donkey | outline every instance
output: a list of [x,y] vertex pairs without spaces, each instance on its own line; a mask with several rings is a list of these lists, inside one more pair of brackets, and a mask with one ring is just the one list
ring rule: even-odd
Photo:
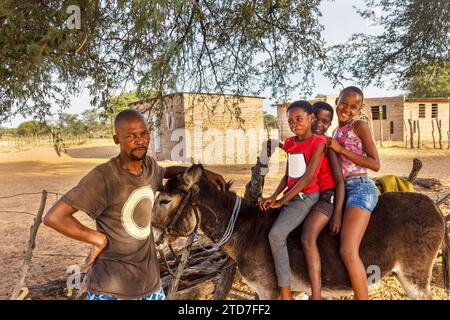
[[[399,193],[386,193],[381,196],[372,216],[360,248],[361,258],[367,270],[380,273],[368,287],[378,284],[381,278],[391,272],[395,273],[409,298],[416,299],[431,299],[430,286],[433,265],[442,244],[443,251],[444,286],[449,291],[449,265],[448,256],[450,245],[446,224],[442,214],[433,201],[426,196],[416,193]],[[168,180],[155,200],[152,217],[152,223],[154,227],[166,230],[157,241],[164,245],[178,237],[190,235],[199,226],[205,235],[214,242],[218,242],[226,231],[237,197],[235,193],[228,191],[232,183],[227,183],[227,190],[221,191],[203,177],[204,170],[202,166],[194,164],[181,175]],[[279,291],[268,236],[271,227],[279,213],[279,209],[272,209],[263,213],[255,203],[242,199],[240,211],[230,238],[219,248],[235,261],[245,281],[257,294],[262,299],[279,299]],[[322,265],[322,293],[324,297],[335,297],[352,294],[352,288],[346,270],[339,253],[339,237],[331,236],[327,230],[323,230],[318,239],[318,243]],[[290,234],[287,240],[293,279],[292,290],[310,293],[310,287],[305,260],[301,244],[301,225]],[[175,222],[171,224],[182,201],[185,205]],[[183,201],[188,193],[193,194],[190,202]]]

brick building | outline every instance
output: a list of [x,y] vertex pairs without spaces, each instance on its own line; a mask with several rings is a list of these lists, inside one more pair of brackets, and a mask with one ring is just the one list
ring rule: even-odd
[[[151,130],[149,153],[158,160],[168,160],[186,162],[199,162],[207,164],[236,164],[255,163],[257,154],[261,151],[261,141],[264,137],[263,108],[263,97],[225,95],[205,93],[189,93],[182,92],[167,95],[163,97],[163,111],[160,115],[153,112],[146,112]],[[140,101],[132,104],[133,108],[143,111],[148,110],[153,101],[145,102]],[[243,121],[240,124],[232,114],[233,109],[239,114]]]
[[[432,133],[434,124],[434,136],[437,143],[438,139],[437,119],[441,124],[442,140],[445,147],[448,142],[448,138],[447,134],[449,131],[450,106],[448,98],[406,98],[403,95],[394,97],[381,97],[365,98],[362,114],[367,120],[372,131],[375,142],[385,141],[404,142],[409,141],[410,137],[409,119],[410,120],[414,136],[413,141],[416,148],[419,131],[421,144],[428,144],[432,143],[433,137]],[[292,135],[287,124],[286,111],[288,103],[277,105],[277,117],[280,128],[281,136],[281,141]],[[336,96],[327,96],[322,99],[309,100],[313,103],[318,100],[325,101],[334,107]],[[337,126],[336,116],[329,130],[330,135]]]

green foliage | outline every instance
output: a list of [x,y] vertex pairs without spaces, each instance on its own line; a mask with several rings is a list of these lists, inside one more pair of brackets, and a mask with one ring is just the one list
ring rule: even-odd
[[74,135],[86,133],[87,129],[87,126],[82,121],[78,119],[78,115],[74,114],[62,113],[59,116],[58,123],[58,127],[61,128],[62,133],[66,135]]
[[[425,77],[428,72],[424,65],[438,65],[442,61],[448,61],[449,57],[450,23],[450,2],[446,0],[436,0],[432,1],[424,0],[365,0],[366,10],[358,10],[362,17],[375,26],[379,27],[380,33],[375,35],[356,33],[345,43],[333,47],[330,51],[332,69],[324,73],[329,76],[333,75],[337,79],[346,79],[356,81],[363,87],[372,84],[382,87],[388,79],[393,82],[395,88],[405,88],[412,79]],[[381,12],[377,16],[376,12]]]
[[417,75],[405,82],[404,87],[407,91],[407,95],[412,98],[425,97],[429,98],[438,97],[450,97],[450,70],[449,59],[445,63],[439,64],[428,64],[423,67],[423,72]]
[[264,112],[264,128],[266,131],[268,135],[268,139],[269,138],[271,130],[274,129],[278,128],[277,118],[274,116],[270,114],[267,114],[267,112]]
[[[405,87],[414,78],[420,79],[428,73],[424,65],[435,65],[449,58],[449,18],[450,4],[449,0],[365,0],[366,9],[359,11],[362,16],[383,29],[380,35],[354,34],[346,43],[330,48],[326,47],[321,35],[319,0],[246,1],[240,0],[213,1],[209,0],[141,0],[129,1],[103,0],[99,1],[79,0],[25,1],[1,0],[0,8],[0,123],[20,115],[45,121],[68,108],[70,97],[87,87],[92,98],[91,107],[104,109],[105,118],[109,118],[126,105],[120,102],[111,104],[111,93],[132,86],[137,88],[137,96],[142,99],[179,91],[224,93],[242,95],[259,95],[267,88],[271,96],[279,100],[288,100],[293,91],[307,97],[314,87],[313,74],[317,68],[336,85],[341,85],[342,80],[351,79],[363,86],[371,84],[381,86],[390,78],[397,87]],[[65,11],[69,5],[78,5],[81,10],[81,29],[68,29],[67,22],[70,14]],[[238,118],[237,105],[228,111]],[[162,103],[153,106],[159,114],[163,107]],[[345,23],[345,17],[341,17],[336,23]],[[379,16],[375,16],[376,9],[383,13]]]
[[[92,106],[107,109],[111,93],[133,84],[142,100],[148,97],[149,92],[159,97],[164,94],[178,91],[227,93],[234,94],[258,95],[268,87],[274,97],[286,97],[296,89],[308,94],[313,86],[312,77],[316,62],[325,58],[322,48],[319,0],[279,1],[255,1],[251,2],[239,0],[207,1],[192,0],[152,1],[147,0],[125,1],[106,0],[100,1],[77,0],[31,1],[3,0],[0,5],[0,83],[0,122],[11,118],[18,114],[43,119],[54,116],[52,106],[57,104],[60,110],[67,108],[70,96],[79,92],[83,85],[87,86],[93,99]],[[81,6],[81,29],[68,29],[66,23],[69,15],[66,11],[68,4]],[[301,74],[302,78],[294,81],[293,74]]]
[[12,136],[16,135],[16,133],[17,129],[15,128],[4,128],[0,127],[0,138],[1,138],[6,135],[12,135]]
[[[130,108],[130,104],[134,102],[140,101],[143,97],[136,91],[130,91],[115,97],[111,97],[108,101],[104,114],[102,115],[108,119],[114,119],[115,117],[120,111],[125,110]],[[151,94],[144,94],[145,98],[149,99],[155,96]]]
[[267,113],[268,112],[264,112],[264,126],[266,129],[277,128],[278,128],[277,119],[276,117],[272,115]]
[[35,136],[49,133],[50,132],[48,127],[44,124],[40,122],[35,120],[30,120],[32,121],[27,121],[20,124],[17,129],[16,131],[18,135],[25,136]]

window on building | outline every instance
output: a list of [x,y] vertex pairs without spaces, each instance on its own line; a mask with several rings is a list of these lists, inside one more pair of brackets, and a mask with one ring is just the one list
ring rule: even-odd
[[419,118],[425,118],[425,104],[419,104]]
[[394,122],[392,121],[390,121],[390,134],[394,134]]
[[157,152],[161,152],[161,143],[160,134],[160,130],[159,128],[155,128],[155,151]]
[[155,146],[155,152],[161,152],[161,145],[160,128],[160,124],[156,114],[154,114],[153,117],[154,136]]
[[383,105],[379,106],[373,106],[371,107],[372,115],[372,119],[374,120],[378,120],[382,119],[383,120],[387,119],[387,114],[386,105]]
[[379,107],[377,106],[372,106],[371,109],[372,115],[372,119],[375,120],[379,120],[380,118],[379,111]]
[[167,126],[168,130],[173,130],[173,112],[169,112],[166,114]]
[[438,105],[436,104],[432,104],[432,118],[438,118]]

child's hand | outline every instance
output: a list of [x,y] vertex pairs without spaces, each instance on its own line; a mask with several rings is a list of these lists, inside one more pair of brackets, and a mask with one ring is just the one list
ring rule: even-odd
[[342,213],[337,211],[335,211],[332,217],[330,224],[331,233],[330,234],[334,236],[335,235],[336,235],[340,232],[342,220]]
[[283,204],[280,200],[276,200],[276,201],[271,203],[270,206],[270,208],[279,208],[283,206]]
[[258,204],[261,210],[264,211],[268,210],[271,206],[271,204],[275,202],[276,201],[276,197],[272,196],[268,198],[266,198],[258,197]]
[[327,137],[327,147],[331,149],[337,153],[341,153],[341,151],[343,148],[337,141],[336,139],[329,137]]

